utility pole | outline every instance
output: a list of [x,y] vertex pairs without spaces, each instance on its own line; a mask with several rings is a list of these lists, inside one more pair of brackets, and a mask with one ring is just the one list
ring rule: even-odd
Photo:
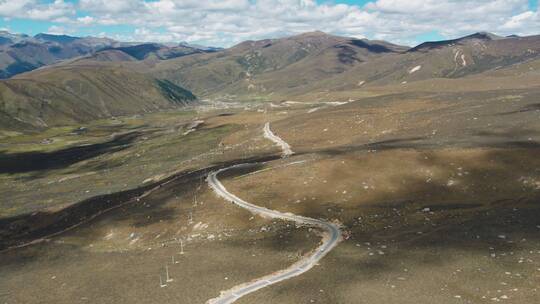
[[162,288],[167,286],[167,284],[164,284],[162,279],[161,275],[159,276],[160,280],[160,287]]
[[165,266],[166,270],[166,282],[172,282],[173,280],[169,275],[168,267],[167,265]]

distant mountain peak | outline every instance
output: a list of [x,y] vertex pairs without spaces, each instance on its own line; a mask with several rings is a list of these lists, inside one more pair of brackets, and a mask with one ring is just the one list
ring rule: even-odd
[[503,39],[504,37],[499,36],[495,34],[483,31],[482,31],[460,38],[456,39],[459,40],[471,39],[490,40],[494,40]]
[[330,38],[341,37],[332,34],[321,31],[313,31],[309,32],[306,32],[292,36],[284,37],[286,39],[300,40],[303,39],[326,39]]
[[69,43],[77,40],[81,38],[65,35],[59,35],[53,34],[41,33],[34,36],[34,38],[38,40],[55,42],[62,43]]
[[5,30],[1,30],[3,31],[0,31],[0,44],[3,44],[16,43],[29,38],[29,36],[24,34],[17,34],[11,33]]
[[350,42],[354,46],[366,49],[373,53],[381,53],[398,52],[402,52],[407,51],[408,47],[398,45],[390,43],[386,41],[376,40],[369,40],[365,38],[361,39],[351,39]]
[[330,36],[330,34],[324,32],[319,30],[314,31],[308,32],[307,32],[299,34],[298,36]]
[[473,34],[472,34],[458,38],[449,40],[435,41],[430,41],[422,43],[419,45],[410,49],[409,52],[420,51],[426,51],[432,49],[440,48],[454,44],[466,42],[472,40],[479,40],[488,41],[504,39],[506,38],[495,34],[487,32],[478,32]]

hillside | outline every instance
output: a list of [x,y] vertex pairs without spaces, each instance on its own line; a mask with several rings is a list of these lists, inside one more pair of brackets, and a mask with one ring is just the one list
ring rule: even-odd
[[39,128],[65,124],[85,122],[97,119],[122,115],[145,113],[185,105],[195,100],[195,96],[188,91],[165,80],[160,80],[117,66],[92,65],[82,66],[60,65],[23,74],[12,79],[0,82],[0,111],[2,115],[0,122],[0,128],[4,129]]
[[278,99],[310,93],[317,90],[341,91],[373,86],[404,84],[416,81],[440,78],[459,78],[503,68],[540,58],[540,36],[520,37],[500,37],[487,33],[478,33],[458,39],[438,42],[428,42],[412,48],[403,47],[380,41],[360,40],[329,35],[320,32],[316,32],[280,39],[245,42],[224,51],[209,55],[199,55],[159,62],[149,70],[151,74],[166,78],[193,91],[202,96],[218,97],[225,95],[235,95],[245,98],[267,98]]
[[[520,37],[501,37],[493,40],[491,35],[476,35],[476,34],[448,42],[426,43],[402,53],[394,54],[387,54],[362,63],[343,73],[320,81],[291,89],[287,92],[288,96],[296,96],[318,91],[343,92],[353,90],[359,90],[370,91],[373,87],[400,86],[404,89],[414,83],[421,81],[428,87],[445,79],[464,79],[475,76],[488,75],[496,71],[522,65],[526,66],[540,59],[540,36]],[[519,69],[511,75],[506,75],[514,83],[517,75],[532,74],[528,67],[524,69]],[[493,87],[505,83],[490,82]]]
[[147,44],[142,44],[131,46],[121,47],[108,49],[113,50],[120,51],[138,60],[143,60],[147,59],[152,58],[163,60],[175,58],[198,53],[210,52],[212,51],[206,51],[192,47],[188,46],[181,45],[175,46],[168,46],[160,44],[152,43]]
[[[262,100],[273,101],[291,100],[349,99],[359,95],[364,96],[389,91],[402,91],[411,86],[425,91],[443,84],[445,79],[457,81],[467,88],[473,83],[482,83],[491,89],[503,86],[514,88],[519,86],[519,82],[533,84],[540,78],[535,71],[540,55],[540,36],[520,37],[500,37],[487,33],[479,33],[453,40],[424,43],[412,48],[396,45],[386,42],[335,36],[319,32],[312,32],[285,38],[247,41],[225,50],[203,50],[187,45],[140,44],[128,46],[112,47],[15,77],[0,83],[2,108],[1,127],[19,129],[23,126],[42,127],[126,114],[140,113],[164,108],[195,99],[194,95],[208,99]],[[75,43],[78,39],[65,36],[37,36],[33,38],[59,43]],[[512,72],[493,74],[498,71],[505,71],[519,66]],[[488,84],[483,79],[491,79]]]
[[53,64],[68,59],[80,57],[92,57],[104,61],[115,61],[157,59],[169,59],[197,53],[214,52],[217,48],[192,46],[186,43],[168,46],[163,44],[151,43],[129,43],[116,41],[108,38],[90,37],[76,37],[64,35],[40,34],[33,36],[14,34],[4,31],[0,31],[0,79],[6,79],[18,74],[30,71],[40,67]]
[[361,40],[330,35],[320,32],[313,32],[285,38],[254,41],[247,41],[217,53],[185,57],[159,62],[150,70],[151,74],[168,79],[176,83],[180,84],[201,95],[220,93],[243,94],[266,94],[270,92],[284,90],[329,78],[342,73],[362,63],[384,55],[404,52],[408,48],[384,42]]
[[[506,38],[483,32],[452,40],[427,42],[411,48],[388,43],[312,32],[285,38],[243,42],[229,49],[206,52],[181,44],[139,44],[109,48],[62,61],[0,81],[0,279],[0,303],[111,303],[120,304],[159,303],[255,304],[340,303],[400,304],[539,303],[540,253],[540,36]],[[62,44],[74,40],[67,36],[41,37]],[[5,37],[13,43],[19,38]]]
[[451,43],[443,42],[434,47],[428,47],[424,44],[414,48],[401,56],[387,60],[386,62],[378,61],[371,64],[385,70],[377,74],[366,74],[367,82],[374,82],[378,84],[384,84],[407,81],[407,82],[435,78],[459,78],[464,76],[477,74],[492,70],[498,69],[540,58],[540,36],[534,36],[519,38],[512,37],[504,38],[486,34],[476,34],[455,40]]
[[12,34],[4,31],[0,33],[0,78],[8,78],[21,73],[25,72],[66,59],[82,56],[107,48],[120,45],[120,43],[111,39],[106,38],[86,37],[85,38],[62,35],[39,34],[33,37],[22,35]]

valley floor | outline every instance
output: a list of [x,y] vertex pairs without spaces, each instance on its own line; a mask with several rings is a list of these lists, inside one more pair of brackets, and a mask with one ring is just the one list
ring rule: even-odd
[[[228,191],[248,202],[271,209],[341,224],[345,239],[310,271],[242,297],[236,303],[538,303],[540,299],[540,164],[540,112],[535,107],[540,91],[532,89],[463,94],[403,93],[360,98],[342,103],[281,103],[271,108],[257,103],[245,109],[169,112],[98,122],[83,127],[59,128],[38,134],[2,138],[1,142],[2,194],[0,226],[0,303],[203,303],[218,296],[220,292],[291,266],[320,244],[320,230],[282,220],[260,217],[223,200],[204,181],[209,172],[246,162],[260,162],[257,166],[223,173],[219,178]],[[273,132],[296,152],[288,158],[280,158],[282,149],[266,138],[262,128],[268,120]],[[44,240],[30,246],[8,249],[37,239]],[[166,267],[173,280],[160,287],[166,276]],[[111,210],[93,218],[104,209]],[[52,237],[48,235],[67,230]]]

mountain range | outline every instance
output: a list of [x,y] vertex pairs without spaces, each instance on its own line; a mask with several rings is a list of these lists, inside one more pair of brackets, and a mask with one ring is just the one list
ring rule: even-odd
[[186,43],[171,45],[152,43],[119,42],[109,38],[87,37],[74,37],[65,35],[39,34],[32,37],[24,34],[14,34],[4,31],[0,31],[0,78],[9,78],[15,75],[65,60],[82,56],[94,55],[99,52],[118,50],[126,54],[136,60],[140,60],[155,56],[160,59],[169,59],[199,52],[209,52],[219,50],[218,48],[211,48],[192,46]]
[[208,48],[184,44],[168,45],[153,43],[124,43],[105,38],[59,36],[42,34],[32,37],[2,32],[0,36],[0,76],[8,79],[0,81],[0,129],[28,130],[113,116],[140,113],[184,105],[198,98],[215,99],[233,97],[237,100],[259,100],[280,101],[293,99],[300,100],[316,95],[332,99],[350,92],[374,90],[385,86],[388,90],[416,85],[431,87],[444,80],[475,79],[495,77],[494,87],[504,83],[506,77],[520,77],[522,83],[540,83],[536,66],[540,65],[540,36],[519,37],[515,36],[504,37],[482,32],[451,40],[426,42],[414,47],[400,46],[388,42],[337,36],[319,32],[312,32],[284,38],[246,41],[227,49]]

